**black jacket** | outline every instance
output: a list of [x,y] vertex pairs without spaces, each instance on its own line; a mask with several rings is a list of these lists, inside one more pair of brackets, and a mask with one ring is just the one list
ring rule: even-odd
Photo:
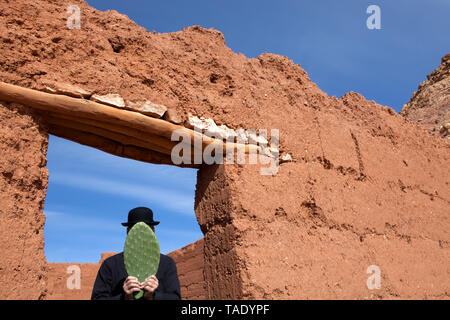
[[[123,252],[120,253],[106,259],[100,267],[94,285],[91,297],[92,300],[105,299],[115,300],[124,299],[123,283],[128,275],[125,268],[124,261]],[[160,261],[156,277],[158,279],[159,285],[155,291],[154,298],[156,300],[177,300],[181,299],[180,286],[178,278],[176,265],[172,258],[162,254],[160,254]]]

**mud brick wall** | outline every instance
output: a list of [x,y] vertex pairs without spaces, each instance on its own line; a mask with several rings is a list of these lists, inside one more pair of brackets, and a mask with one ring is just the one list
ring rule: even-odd
[[[48,263],[48,294],[46,298],[48,300],[90,300],[93,286],[100,264],[98,263]],[[66,285],[69,278],[73,273],[73,271],[67,269],[72,266],[76,266],[80,268],[80,288],[70,288]]]
[[[229,204],[227,212],[229,224],[233,225],[234,260],[235,272],[240,274],[242,292],[237,297],[252,299],[448,299],[450,287],[450,258],[449,225],[450,191],[448,178],[448,149],[442,141],[429,135],[423,135],[421,130],[394,117],[385,120],[383,127],[393,128],[391,135],[379,135],[354,125],[345,128],[340,125],[340,119],[330,114],[320,114],[315,120],[306,117],[298,122],[300,137],[309,144],[295,148],[305,153],[295,155],[296,161],[282,164],[276,176],[262,176],[256,166],[239,167],[225,166]],[[373,265],[379,267],[382,287],[371,290],[367,287],[368,267]],[[226,243],[215,247],[220,250],[229,245]],[[316,130],[307,130],[311,126],[316,126]],[[217,220],[216,227],[222,224]]]
[[208,299],[236,299],[242,297],[241,274],[243,270],[243,266],[238,262],[236,250],[238,246],[235,229],[231,216],[234,212],[231,201],[231,191],[229,187],[230,180],[227,176],[228,166],[222,165],[204,166],[198,173],[195,200],[195,210],[198,222],[205,236],[204,239],[204,271],[205,287]]
[[204,240],[201,239],[197,241],[170,253],[168,255],[173,258],[176,264],[180,283],[182,299],[191,300],[206,299],[207,295],[205,290],[204,271]]
[[1,254],[0,265],[0,298],[5,299],[45,299],[47,288],[47,271],[44,253],[44,235],[43,231],[45,219],[43,211],[48,179],[48,172],[46,168],[46,155],[48,143],[48,136],[45,130],[41,125],[38,117],[29,109],[19,105],[0,102],[0,238],[0,250]]

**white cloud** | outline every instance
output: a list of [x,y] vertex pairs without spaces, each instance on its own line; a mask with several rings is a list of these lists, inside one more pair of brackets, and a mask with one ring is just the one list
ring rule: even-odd
[[201,231],[196,232],[196,231],[183,230],[177,229],[169,229],[158,227],[156,227],[155,232],[156,236],[160,235],[164,236],[168,236],[175,237],[182,239],[187,238],[193,238],[191,239],[197,238],[202,236],[202,235]]
[[50,176],[49,182],[55,184],[69,186],[100,193],[109,194],[121,197],[134,199],[157,204],[173,212],[180,213],[186,215],[192,216],[194,211],[194,196],[186,192],[181,192],[165,188],[157,188],[147,185],[136,184],[102,178],[83,175],[77,175],[65,172],[53,172]]
[[72,214],[60,211],[43,210],[47,220],[46,223],[46,228],[50,223],[50,226],[56,230],[68,230],[75,231],[73,230],[94,231],[106,231],[108,232],[120,230],[118,223],[109,219],[104,219],[95,217],[85,216],[81,214]]

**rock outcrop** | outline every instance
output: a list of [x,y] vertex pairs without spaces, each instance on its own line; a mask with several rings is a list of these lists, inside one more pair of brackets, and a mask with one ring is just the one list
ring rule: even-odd
[[427,76],[427,80],[420,84],[417,91],[413,93],[410,101],[404,105],[400,113],[408,119],[415,121],[420,125],[433,134],[439,135],[450,142],[450,57],[450,53],[441,58],[441,65],[434,71]]

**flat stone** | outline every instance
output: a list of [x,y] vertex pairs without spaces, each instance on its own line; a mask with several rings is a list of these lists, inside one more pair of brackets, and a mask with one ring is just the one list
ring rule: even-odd
[[445,122],[443,123],[445,124],[441,125],[441,126],[439,131],[442,137],[445,137],[450,136],[450,120]]
[[181,116],[179,114],[175,108],[168,108],[164,116],[164,119],[175,124],[181,124],[182,120]]
[[196,116],[192,116],[190,113],[189,116],[189,124],[192,129],[197,129],[199,132],[208,128],[208,124],[204,117],[199,118]]
[[248,139],[247,134],[246,136],[246,131],[242,128],[238,128],[236,131],[236,142],[239,143],[243,144],[247,144],[249,140]]
[[125,107],[125,103],[123,98],[118,94],[108,94],[103,96],[97,95],[92,95],[90,99],[90,100],[103,104],[119,108],[123,108]]
[[166,106],[153,103],[152,102],[147,100],[143,101],[135,101],[137,102],[127,100],[126,103],[125,108],[134,111],[156,118],[162,118],[166,112],[167,111],[167,107]]
[[224,125],[217,126],[213,119],[210,119],[202,117],[199,118],[190,114],[189,115],[189,125],[194,129],[201,132],[207,136],[214,138],[226,140],[230,138],[234,141],[234,139],[237,135],[235,131],[231,129]]
[[79,87],[69,84],[65,83],[57,83],[51,86],[46,86],[43,91],[48,93],[65,95],[77,98],[89,98],[92,94],[94,92],[87,90],[83,89]]
[[220,138],[229,141],[235,141],[239,143],[248,144],[259,145],[263,145],[267,146],[268,142],[266,138],[261,135],[257,135],[256,131],[248,131],[241,128],[234,130],[224,125],[217,126],[214,120],[202,117],[193,116],[193,115],[189,113],[189,127],[195,129],[202,132],[207,136],[216,138]]
[[224,137],[225,139],[230,141],[234,141],[238,135],[236,131],[230,128],[225,125],[222,125],[218,127],[224,131]]
[[289,162],[293,161],[292,156],[288,153],[283,155],[282,154],[280,161],[281,162]]
[[260,135],[258,135],[254,132],[247,132],[246,130],[246,134],[248,138],[249,144],[262,145],[268,145],[268,141],[267,140],[264,136]]

